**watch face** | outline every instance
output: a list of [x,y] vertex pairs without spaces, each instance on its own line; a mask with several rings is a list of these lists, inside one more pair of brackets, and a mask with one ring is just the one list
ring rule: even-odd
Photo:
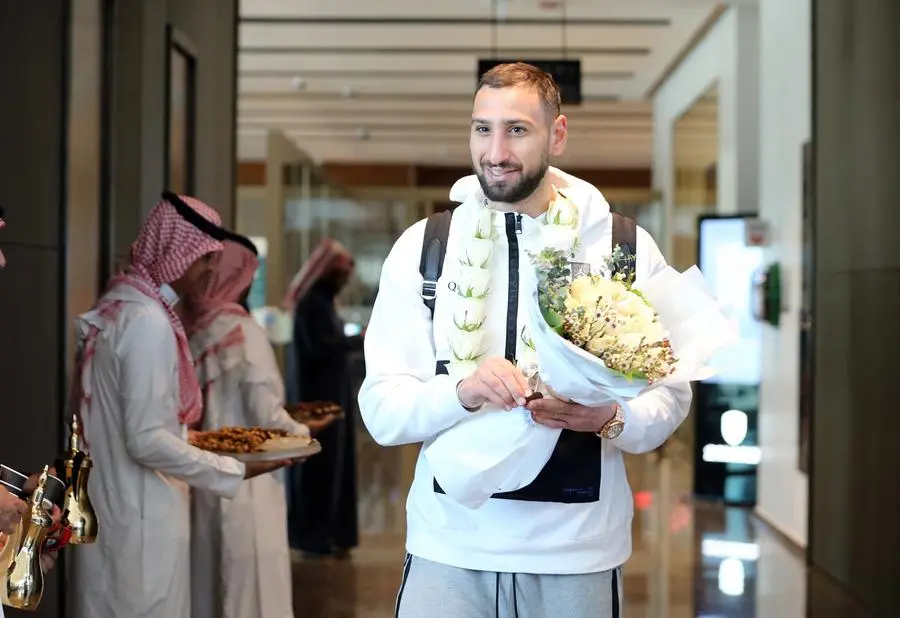
[[624,428],[624,423],[620,422],[612,422],[609,426],[606,432],[608,439],[614,439],[618,437],[622,432]]

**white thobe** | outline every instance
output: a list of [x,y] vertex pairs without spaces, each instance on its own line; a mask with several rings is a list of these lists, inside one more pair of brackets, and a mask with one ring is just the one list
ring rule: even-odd
[[99,521],[99,536],[95,544],[72,547],[74,586],[73,604],[76,618],[191,618],[190,569],[190,486],[233,497],[242,484],[246,466],[232,458],[219,457],[186,444],[186,430],[178,421],[179,393],[176,338],[163,306],[128,286],[118,286],[107,295],[113,299],[132,301],[124,303],[116,319],[104,326],[94,311],[80,317],[77,324],[83,333],[90,324],[101,325],[92,362],[91,399],[82,423],[94,464],[89,483],[89,495]]
[[[194,618],[293,618],[291,572],[283,475],[279,472],[252,479],[243,485],[233,500],[222,500],[209,494],[195,493],[193,497],[192,580]],[[198,360],[198,375],[205,386],[204,431],[229,426],[257,426],[282,429],[291,433],[309,435],[307,427],[292,420],[284,408],[284,387],[274,354],[265,332],[248,316],[220,314],[209,327],[191,337],[192,352]],[[228,347],[220,346],[217,354],[203,354],[221,342],[236,329],[243,333],[243,343]]]

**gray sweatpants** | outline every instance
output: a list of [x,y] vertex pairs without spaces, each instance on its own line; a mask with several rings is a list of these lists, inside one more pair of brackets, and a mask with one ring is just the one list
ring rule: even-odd
[[620,618],[622,602],[621,568],[599,573],[579,575],[542,575],[501,573],[467,570],[435,563],[418,557],[407,555],[397,601],[396,618]]

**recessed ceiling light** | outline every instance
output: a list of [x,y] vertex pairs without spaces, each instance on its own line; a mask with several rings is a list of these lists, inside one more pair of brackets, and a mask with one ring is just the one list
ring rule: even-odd
[[293,78],[292,82],[292,86],[295,90],[300,91],[306,87],[306,80],[302,77],[297,77]]

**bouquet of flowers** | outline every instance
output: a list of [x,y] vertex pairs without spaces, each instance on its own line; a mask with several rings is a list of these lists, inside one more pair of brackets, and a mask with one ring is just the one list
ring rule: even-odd
[[645,391],[663,384],[707,379],[716,372],[706,364],[716,352],[734,340],[735,331],[708,289],[700,271],[695,266],[682,274],[667,266],[636,286],[632,268],[620,268],[634,259],[616,246],[601,274],[572,277],[568,254],[549,247],[533,257],[537,279],[537,302],[531,308],[532,331],[530,341],[541,381],[559,394],[582,405],[595,406],[614,402],[625,403]]

